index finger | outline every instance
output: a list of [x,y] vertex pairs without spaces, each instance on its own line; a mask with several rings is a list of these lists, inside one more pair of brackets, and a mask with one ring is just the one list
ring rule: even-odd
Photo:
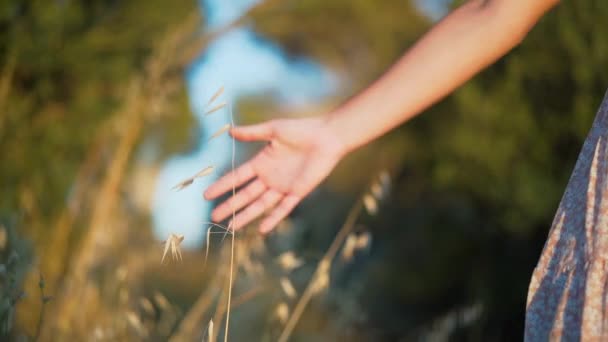
[[208,187],[204,194],[204,196],[207,200],[211,200],[216,198],[228,191],[241,185],[249,180],[255,176],[255,172],[249,161],[233,171],[225,175],[219,179],[214,183]]

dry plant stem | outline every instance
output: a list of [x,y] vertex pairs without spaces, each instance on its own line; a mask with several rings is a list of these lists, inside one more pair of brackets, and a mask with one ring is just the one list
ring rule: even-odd
[[[216,310],[213,316],[214,323],[218,325],[218,327],[222,325],[224,315],[228,310],[226,306],[226,302],[227,294],[228,290],[226,286],[223,286],[217,304]],[[221,329],[215,329],[213,338],[217,340],[217,338]],[[222,278],[226,281],[224,284],[229,284],[229,275],[226,275],[226,278]]]
[[253,288],[242,294],[234,299],[231,305],[230,309],[236,308],[237,307],[245,303],[254,298],[259,294],[264,291],[264,288],[260,286]]
[[360,198],[351,209],[345,222],[330,246],[319,263],[305,290],[297,303],[278,340],[280,342],[286,342],[291,335],[296,325],[313,295],[315,288],[315,281],[325,270],[326,272],[324,265],[329,265],[336,255],[340,247],[348,235],[354,228],[357,218],[362,210],[363,204]]
[[168,339],[170,342],[185,341],[190,341],[194,339],[199,326],[203,321],[204,317],[217,295],[218,289],[222,282],[223,277],[217,275],[208,286],[205,291],[201,294],[185,317],[181,321],[176,333],[172,337]]
[[[232,228],[231,241],[231,252],[229,274],[229,278],[228,293],[226,319],[225,329],[224,342],[228,342],[228,335],[230,314],[231,300],[233,281],[234,266],[235,260],[234,261],[235,249],[235,237],[236,231]],[[232,138],[232,171],[236,170],[235,169],[235,140],[236,139]],[[231,124],[234,128],[234,124],[232,108],[230,104],[229,108],[229,112]],[[233,182],[232,191],[232,195],[234,198],[236,191],[236,186]],[[234,222],[236,212],[233,208],[232,215],[232,222]]]

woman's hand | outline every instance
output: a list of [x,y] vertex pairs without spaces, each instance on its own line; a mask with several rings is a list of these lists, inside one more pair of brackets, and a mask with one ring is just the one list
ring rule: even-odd
[[240,229],[259,216],[268,211],[268,215],[261,223],[259,229],[261,233],[268,233],[293,210],[295,206],[321,182],[325,179],[346,152],[338,138],[328,127],[323,119],[317,118],[275,120],[256,125],[231,128],[231,136],[242,141],[267,141],[268,143],[258,154],[238,168],[218,180],[205,191],[205,198],[211,200],[250,181],[232,197],[219,205],[212,213],[212,219],[217,222],[226,219],[235,211],[239,211],[229,225],[234,230]]

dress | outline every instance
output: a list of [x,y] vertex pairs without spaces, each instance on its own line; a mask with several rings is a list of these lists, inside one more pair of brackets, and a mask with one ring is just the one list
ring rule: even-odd
[[539,261],[533,273],[527,299],[525,330],[525,341],[608,341],[608,208],[608,92],[599,109],[591,129],[586,139],[552,224],[550,232]]

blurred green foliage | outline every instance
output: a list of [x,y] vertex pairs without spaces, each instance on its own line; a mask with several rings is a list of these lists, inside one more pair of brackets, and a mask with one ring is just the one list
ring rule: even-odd
[[[125,97],[129,79],[142,72],[145,60],[169,25],[178,23],[191,11],[196,9],[190,1],[169,2],[163,1],[28,1],[2,1],[0,8],[0,62],[3,67],[3,80],[10,83],[0,96],[3,114],[0,118],[0,146],[3,166],[0,171],[0,179],[3,195],[0,199],[0,215],[8,215],[25,206],[19,196],[25,192],[33,194],[32,201],[41,216],[48,219],[63,206],[68,190],[77,170],[104,121]],[[191,120],[190,116],[185,113],[179,118]]]
[[[379,170],[388,169],[394,177],[390,197],[381,204],[379,214],[362,216],[360,225],[371,232],[373,238],[370,252],[334,269],[328,295],[312,303],[294,336],[299,339],[364,341],[405,340],[427,337],[431,331],[443,331],[454,340],[521,340],[527,284],[585,135],[608,85],[608,27],[603,24],[608,14],[608,2],[601,0],[564,1],[542,20],[518,48],[426,113],[345,160],[326,185],[304,202],[291,218],[294,231],[288,243],[270,239],[269,246],[291,246],[299,255],[316,257],[328,247],[355,197],[366,190],[368,180]],[[179,24],[197,6],[191,1],[134,0],[126,1],[43,1],[9,0],[0,4],[0,223],[33,242],[33,259],[51,260],[57,251],[49,248],[71,196],[76,190],[78,175],[94,154],[107,167],[115,145],[110,132],[129,91],[130,80],[146,74],[146,62],[157,48],[159,37]],[[293,57],[308,57],[330,68],[339,77],[339,90],[330,103],[342,102],[380,74],[432,24],[406,0],[367,1],[363,0],[310,1],[282,0],[252,15],[251,26],[259,36],[273,41]],[[165,109],[176,114],[148,124],[136,143],[154,145],[154,160],[143,163],[154,169],[169,155],[191,149],[196,135],[194,120],[188,112],[184,89]],[[186,311],[194,298],[201,270],[188,271],[201,260],[193,257],[175,273],[164,277],[155,267],[131,287],[149,295],[164,286]],[[270,310],[265,302],[253,301],[260,309],[244,305],[235,315],[242,331],[233,336],[269,335],[256,329]],[[116,220],[150,230],[146,212],[128,216],[130,203],[122,188]],[[274,106],[270,98],[244,100],[239,107],[244,121]],[[38,307],[25,305],[19,330],[32,337]],[[36,290],[39,272],[31,263],[10,271],[17,275],[11,292],[17,291],[27,270]],[[87,194],[97,191],[104,170],[99,170],[84,181]],[[70,237],[69,252],[88,226],[80,216]],[[298,290],[306,283],[311,270],[305,267],[292,278]],[[95,205],[94,196],[83,197],[88,201],[79,207],[86,217]],[[132,233],[135,246],[151,239],[150,234]],[[9,250],[0,249],[3,264],[8,264]],[[136,247],[119,255],[138,257]],[[137,150],[129,165],[139,165]],[[447,322],[456,316],[458,323],[450,327]],[[50,294],[58,288],[50,280]],[[61,275],[44,275],[59,280]]]

